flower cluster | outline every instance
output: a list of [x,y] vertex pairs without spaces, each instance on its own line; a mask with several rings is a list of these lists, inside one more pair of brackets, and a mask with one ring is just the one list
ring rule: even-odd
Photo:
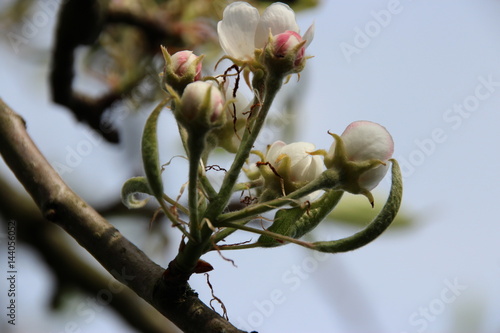
[[[348,192],[366,195],[372,201],[370,191],[377,186],[388,170],[387,161],[391,158],[393,151],[393,141],[386,129],[378,124],[367,121],[358,121],[349,125],[341,136],[332,135],[335,139],[329,150],[317,150],[313,144],[302,142],[287,144],[281,141],[277,141],[270,145],[266,153],[260,153],[261,159],[257,175],[264,180],[265,198],[285,196],[318,178],[326,168],[338,170],[342,177],[339,188]],[[295,19],[295,14],[290,7],[282,3],[273,3],[260,15],[257,9],[245,2],[238,1],[227,6],[217,27],[221,47],[229,59],[242,66],[255,66],[266,69],[268,76],[282,76],[301,71],[306,63],[305,50],[312,40],[314,33],[313,24],[302,37]],[[163,74],[163,80],[166,90],[176,98],[174,113],[179,123],[193,135],[211,132],[210,141],[232,153],[236,153],[246,129],[250,130],[247,120],[252,107],[238,92],[228,89],[226,80],[202,81],[202,56],[198,56],[188,49],[171,55],[162,47],[166,65]],[[314,198],[314,195],[307,195],[306,199]]]
[[[197,267],[199,257],[207,251],[213,250],[276,246],[289,242],[305,245],[298,239],[313,229],[332,211],[344,192],[365,195],[373,206],[372,190],[378,185],[389,169],[389,159],[392,165],[392,183],[389,198],[378,217],[374,220],[376,225],[366,229],[368,234],[358,233],[346,243],[330,242],[307,243],[307,247],[326,252],[338,252],[352,249],[374,239],[392,222],[401,202],[402,185],[400,172],[396,162],[391,159],[394,151],[394,142],[388,131],[381,125],[368,121],[354,121],[340,135],[329,133],[334,138],[329,149],[317,149],[314,144],[305,142],[286,143],[280,140],[271,143],[262,151],[257,150],[256,143],[275,98],[289,75],[302,72],[307,61],[306,50],[314,36],[314,24],[301,36],[292,8],[282,3],[274,3],[261,13],[246,2],[237,1],[227,6],[217,27],[221,48],[226,54],[220,59],[233,62],[222,74],[202,76],[207,72],[202,63],[204,56],[185,50],[171,54],[162,47],[165,65],[162,75],[162,85],[168,95],[147,119],[142,140],[142,155],[146,177],[137,177],[128,181],[122,190],[123,199],[133,208],[143,205],[144,201],[131,201],[133,191],[152,194],[159,202],[164,213],[182,233],[187,242],[174,261],[177,268],[189,274],[199,271]],[[169,106],[177,122],[181,139],[189,161],[187,189],[188,196],[187,207],[182,207],[182,200],[174,200],[164,193],[156,132],[159,115],[164,106]],[[220,242],[232,233],[241,229],[262,235],[254,243],[218,246]],[[212,163],[215,148],[222,148],[235,156],[227,170]],[[275,212],[272,224],[264,229],[256,229],[245,224],[273,211]],[[228,211],[228,205],[235,192],[241,192],[241,201],[246,207],[240,210]],[[221,183],[214,187],[206,171],[214,169],[224,171]],[[240,89],[241,73],[254,97],[247,101]],[[172,212],[178,209],[189,218],[189,223]],[[240,183],[242,170],[248,178]],[[259,161],[251,160],[257,156]]]
[[[354,250],[374,240],[392,223],[400,207],[402,195],[402,177],[397,162],[393,160],[394,142],[388,131],[381,125],[368,121],[354,121],[339,135],[328,132],[334,139],[329,149],[317,149],[314,144],[305,142],[286,143],[278,139],[259,152],[256,142],[266,123],[266,119],[281,88],[291,74],[300,74],[307,62],[306,49],[314,36],[314,24],[301,36],[292,8],[282,3],[274,3],[261,13],[246,2],[237,1],[227,6],[217,27],[221,48],[226,54],[220,59],[233,62],[221,75],[203,76],[202,56],[186,50],[171,54],[162,47],[165,65],[162,75],[162,86],[168,94],[147,118],[142,137],[141,148],[145,176],[130,178],[122,188],[122,201],[130,208],[142,208],[148,200],[138,200],[133,196],[138,192],[152,196],[157,200],[164,214],[182,234],[181,245],[175,259],[171,261],[163,275],[165,281],[186,282],[191,274],[205,272],[214,268],[200,258],[207,252],[277,246],[293,243],[321,252],[336,253]],[[388,199],[377,216],[362,230],[346,238],[327,241],[307,241],[300,240],[327,218],[346,192],[366,196],[373,206],[372,190],[378,185],[389,169],[390,160],[392,181]],[[189,164],[187,190],[175,199],[164,193],[163,172],[169,172],[160,162],[158,138],[158,117],[165,107],[170,107],[176,121]],[[232,244],[225,240],[238,229],[260,235],[248,241]],[[218,148],[224,148],[233,157],[228,168],[212,162],[218,155],[211,153]],[[254,95],[250,101],[243,97],[240,90],[241,74]],[[210,174],[211,170],[220,171],[220,182],[215,187]],[[237,193],[240,199],[234,206],[230,203]],[[262,225],[249,223],[260,219]],[[187,201],[180,196],[187,191]],[[242,181],[242,171],[247,175]]]

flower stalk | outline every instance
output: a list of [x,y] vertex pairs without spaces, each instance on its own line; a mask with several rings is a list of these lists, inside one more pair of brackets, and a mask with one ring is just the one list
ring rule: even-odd
[[205,135],[200,136],[190,135],[187,140],[189,152],[189,172],[188,195],[188,202],[190,222],[190,232],[195,242],[200,242],[200,225],[199,214],[198,177],[201,157],[203,153],[205,144]]

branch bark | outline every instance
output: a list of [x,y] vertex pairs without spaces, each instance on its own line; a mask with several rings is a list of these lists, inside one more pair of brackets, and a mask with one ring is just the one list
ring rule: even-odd
[[209,332],[243,333],[203,303],[182,276],[178,278],[173,274],[169,274],[168,279],[164,278],[164,269],[155,263],[68,187],[40,152],[27,133],[24,120],[14,112],[0,98],[0,152],[7,164],[30,195],[46,219],[60,226],[94,257],[100,264],[118,280],[130,288],[185,332]]
[[76,288],[92,297],[97,298],[105,294],[106,298],[112,293],[111,297],[103,300],[120,315],[122,319],[141,332],[156,333],[167,333],[178,332],[172,323],[150,305],[139,299],[133,291],[116,282],[114,278],[107,275],[88,263],[74,248],[73,244],[69,243],[61,228],[53,224],[46,223],[35,205],[27,196],[22,194],[0,177],[0,216],[4,217],[5,223],[9,220],[15,220],[17,228],[17,240],[33,248],[43,259],[56,278],[58,287],[53,296],[53,306],[55,305],[65,287]]

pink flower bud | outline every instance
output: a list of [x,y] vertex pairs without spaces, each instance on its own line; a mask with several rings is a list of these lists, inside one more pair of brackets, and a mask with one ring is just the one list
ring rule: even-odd
[[184,89],[188,84],[198,80],[201,78],[202,63],[203,55],[199,56],[194,55],[192,51],[186,50],[177,52],[171,56],[168,52],[166,48],[162,46],[161,48],[165,62],[164,70],[162,76],[162,84],[164,89],[168,91],[167,86],[171,87],[181,95]]
[[199,58],[195,54],[194,56],[193,51],[185,50],[184,51],[180,51],[171,56],[171,62],[172,70],[175,74],[179,76],[179,77],[187,75],[192,75],[194,72],[194,81],[198,81],[201,77],[202,63],[199,61],[195,61]]
[[301,36],[297,33],[293,31],[287,31],[285,32],[274,36],[273,41],[274,55],[279,58],[283,58],[290,54],[296,57],[294,63],[295,66],[299,65],[304,55],[305,51],[304,45],[297,50],[297,48],[303,41]]
[[[305,66],[307,57],[304,57],[306,47],[312,39],[314,31],[314,25],[313,25],[302,38],[297,32],[290,30],[272,36],[268,35],[268,41],[260,58],[260,61],[266,66],[268,70],[276,75],[285,77],[287,75],[301,72]],[[308,40],[303,38],[307,36]]]

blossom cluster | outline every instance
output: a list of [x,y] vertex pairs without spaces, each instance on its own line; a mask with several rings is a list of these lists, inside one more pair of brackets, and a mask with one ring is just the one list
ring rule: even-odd
[[[313,144],[304,142],[287,143],[277,141],[269,145],[266,153],[260,153],[261,159],[257,164],[259,171],[251,176],[263,180],[263,191],[272,197],[286,196],[316,179],[327,169],[336,169],[343,175],[348,175],[340,189],[370,197],[369,191],[376,187],[388,170],[387,162],[393,154],[394,144],[390,134],[383,126],[369,121],[356,121],[349,125],[341,136],[333,135],[334,139],[329,150],[317,150]],[[304,53],[314,37],[314,24],[301,36],[293,11],[287,4],[273,3],[261,15],[257,9],[245,2],[238,1],[227,6],[217,27],[221,49],[225,52],[224,58],[229,59],[236,65],[251,72],[263,71],[269,76],[277,76],[281,81],[288,75],[300,72],[304,68],[307,58]],[[187,130],[189,135],[208,135],[212,146],[219,146],[235,154],[249,125],[253,105],[227,87],[226,79],[202,78],[202,57],[188,50],[170,54],[162,48],[166,63],[162,78],[165,88],[175,99],[174,113],[179,123]],[[316,196],[312,193],[302,200],[311,200]],[[266,86],[260,90],[264,95]],[[252,87],[256,92],[258,87]]]

